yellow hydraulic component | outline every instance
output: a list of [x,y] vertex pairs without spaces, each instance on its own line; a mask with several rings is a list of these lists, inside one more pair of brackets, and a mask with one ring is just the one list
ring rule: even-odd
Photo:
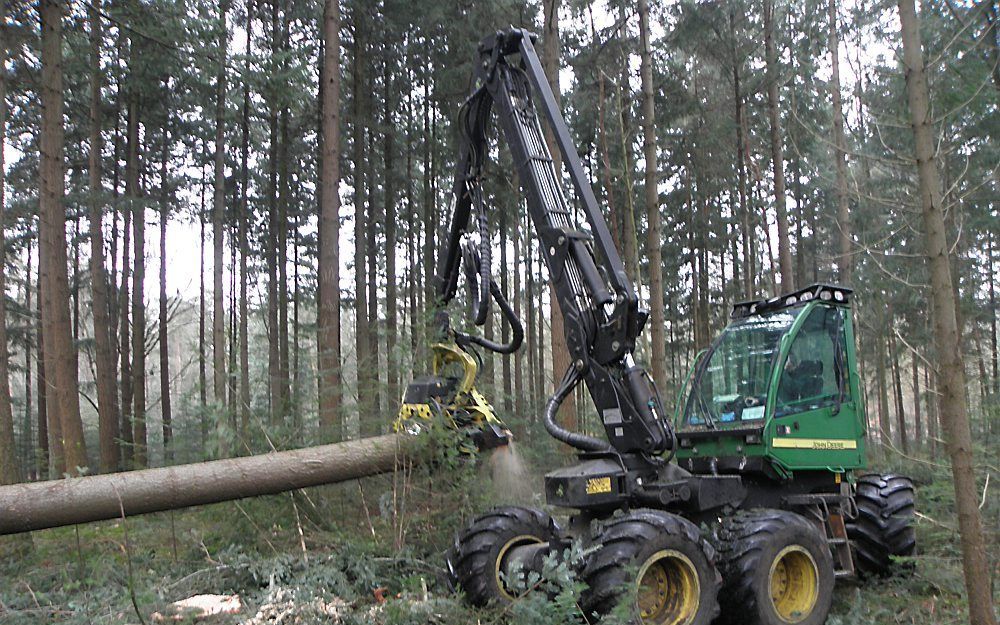
[[638,594],[637,603],[643,625],[687,625],[692,622],[698,611],[700,600],[700,583],[693,562],[685,555],[675,550],[662,550],[649,557],[640,568],[637,577]]
[[[506,432],[505,427],[495,414],[492,406],[474,386],[478,368],[475,359],[454,342],[431,345],[433,377],[425,380],[416,380],[406,392],[397,418],[393,426],[394,431],[416,433],[437,418],[443,418],[446,426],[455,429],[471,427]],[[419,392],[413,392],[413,386],[419,386]]]
[[770,567],[769,586],[771,600],[776,612],[783,622],[792,624],[801,622],[811,615],[818,601],[819,577],[817,565],[811,554],[804,548],[798,545],[789,545],[780,551]]

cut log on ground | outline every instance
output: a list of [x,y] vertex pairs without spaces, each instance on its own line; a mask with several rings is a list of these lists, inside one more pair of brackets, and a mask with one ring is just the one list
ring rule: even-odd
[[283,492],[300,488],[340,482],[393,471],[405,460],[413,460],[416,440],[411,436],[393,434],[289,451],[137,471],[13,485],[0,487],[0,534],[10,534],[188,507]]

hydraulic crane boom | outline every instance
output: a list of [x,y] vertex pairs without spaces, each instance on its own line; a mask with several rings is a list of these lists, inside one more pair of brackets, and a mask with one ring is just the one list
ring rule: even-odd
[[[533,44],[536,36],[518,28],[488,36],[479,45],[479,62],[474,73],[474,89],[459,113],[460,151],[455,179],[452,217],[438,272],[438,295],[443,306],[456,295],[460,266],[464,266],[472,291],[472,317],[477,326],[485,323],[491,294],[516,329],[520,322],[490,278],[490,239],[482,183],[488,150],[489,121],[494,113],[511,152],[562,315],[571,364],[546,407],[545,424],[552,436],[583,451],[655,454],[674,448],[674,436],[651,376],[632,359],[636,341],[649,315],[639,307],[639,303],[548,83]],[[559,406],[580,380],[585,382],[606,429],[610,446],[604,441],[564,429],[554,421]],[[547,146],[532,95],[540,105],[573,184],[578,204],[590,232],[575,227],[573,209]],[[520,340],[501,346],[483,338],[455,332],[460,344],[474,343],[506,354],[515,350]]]

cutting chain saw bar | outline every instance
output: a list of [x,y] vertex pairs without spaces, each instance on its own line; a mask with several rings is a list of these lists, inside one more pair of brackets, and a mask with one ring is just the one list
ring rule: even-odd
[[[556,438],[583,451],[656,454],[674,448],[674,437],[656,388],[647,372],[633,361],[633,350],[649,314],[640,305],[570,137],[533,45],[537,36],[517,28],[489,36],[480,43],[473,90],[459,113],[460,148],[453,190],[452,220],[439,265],[438,296],[442,308],[455,297],[462,266],[469,282],[472,322],[483,326],[489,314],[489,299],[494,299],[515,331],[511,344],[501,346],[483,338],[453,331],[458,346],[478,345],[495,352],[512,353],[521,343],[520,323],[490,275],[491,252],[487,210],[482,184],[489,147],[489,126],[495,112],[501,133],[509,146],[526,200],[531,221],[538,234],[553,288],[562,314],[571,363],[545,409],[545,427]],[[579,382],[584,381],[600,414],[610,443],[562,428],[554,419],[561,403]],[[542,132],[541,119],[536,113],[534,99],[538,100],[567,169],[589,230],[579,230],[574,224],[573,213]]]

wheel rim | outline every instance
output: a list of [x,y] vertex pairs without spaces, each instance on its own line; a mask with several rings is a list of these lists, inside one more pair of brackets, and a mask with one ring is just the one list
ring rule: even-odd
[[507,541],[501,548],[497,555],[495,562],[495,581],[500,594],[506,599],[512,601],[516,599],[516,595],[511,592],[504,581],[502,575],[505,571],[506,567],[506,559],[513,548],[531,544],[540,544],[546,542],[538,537],[531,535],[525,534],[516,536]]
[[781,550],[771,563],[769,578],[769,588],[771,601],[776,613],[784,623],[797,623],[803,621],[813,612],[818,598],[819,576],[818,568],[812,555],[800,545],[790,545]]
[[640,568],[637,578],[637,606],[643,623],[647,625],[688,625],[693,621],[700,603],[700,583],[694,564],[686,555],[674,550],[662,550],[649,557]]

